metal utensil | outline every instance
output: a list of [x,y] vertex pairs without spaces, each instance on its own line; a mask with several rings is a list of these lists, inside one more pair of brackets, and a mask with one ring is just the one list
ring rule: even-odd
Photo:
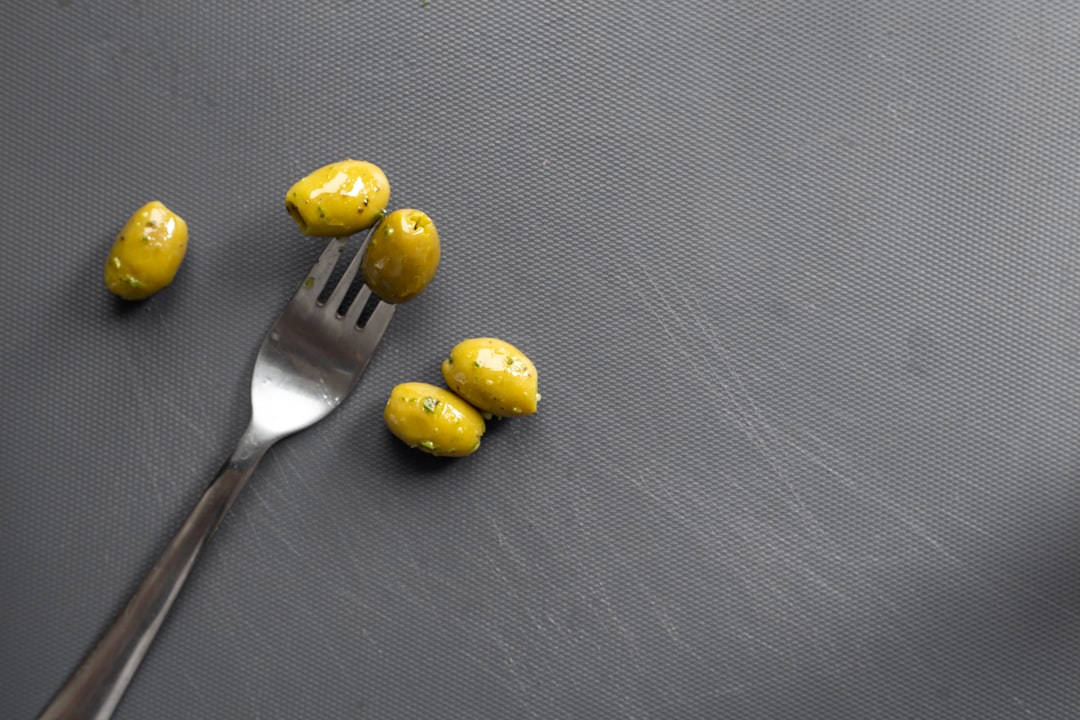
[[345,238],[332,240],[268,333],[257,355],[251,385],[251,419],[236,448],[169,545],[112,625],[44,710],[40,720],[107,720],[113,713],[208,539],[213,535],[264,453],[278,440],[314,424],[331,412],[356,386],[393,315],[395,306],[380,301],[360,328],[358,322],[371,294],[365,284],[343,314],[337,313],[359,269],[367,239],[363,243],[325,303],[317,301],[345,247]]

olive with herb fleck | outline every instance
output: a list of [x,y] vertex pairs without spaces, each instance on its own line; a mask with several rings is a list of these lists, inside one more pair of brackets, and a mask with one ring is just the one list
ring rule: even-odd
[[392,390],[384,410],[384,419],[389,430],[398,438],[411,447],[436,456],[460,457],[469,455],[479,448],[481,439],[486,429],[484,419],[478,411],[459,397],[445,389],[422,382],[410,382],[397,385]]
[[407,302],[421,293],[433,279],[437,271],[440,258],[440,241],[434,222],[426,213],[415,209],[398,209],[388,214],[380,223],[373,234],[364,255],[362,266],[365,283],[384,301],[397,304]]
[[186,222],[156,199],[144,205],[133,214],[115,239],[104,268],[104,281],[109,291],[126,300],[142,300],[171,284],[185,256],[188,242],[188,230]]
[[286,193],[285,207],[304,234],[315,236],[346,236],[371,227],[384,213],[390,198],[390,185],[382,169],[370,162],[348,159],[321,167],[295,183]]
[[449,388],[482,412],[503,417],[530,415],[537,411],[537,403],[540,399],[536,367],[525,354],[511,344],[496,338],[483,337],[464,340],[455,346],[442,364],[442,373]]

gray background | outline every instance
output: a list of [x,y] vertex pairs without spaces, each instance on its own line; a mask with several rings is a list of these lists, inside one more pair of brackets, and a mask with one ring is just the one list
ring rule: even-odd
[[[1067,718],[1080,716],[1080,454],[1080,6],[1073,2],[638,2],[268,1],[219,4],[16,0],[0,22],[0,233],[0,409],[0,717],[33,718],[115,614],[233,446],[246,421],[248,379],[258,342],[324,244],[299,234],[282,208],[285,188],[316,166],[348,156],[373,160],[390,175],[394,207],[421,206],[437,220],[445,258],[431,290],[399,312],[357,393],[327,421],[271,451],[209,548],[121,705],[118,718]],[[495,334],[521,346],[539,366],[544,401],[538,416],[497,424],[473,458],[440,462],[406,450],[381,425],[381,405],[396,382],[439,379],[438,362],[460,338]],[[133,209],[156,197],[188,219],[192,247],[174,286],[142,304],[126,305],[106,293],[100,275],[113,236]]]

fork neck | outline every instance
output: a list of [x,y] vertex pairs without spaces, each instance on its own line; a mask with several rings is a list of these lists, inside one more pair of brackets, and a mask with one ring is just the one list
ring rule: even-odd
[[261,427],[252,420],[241,436],[231,457],[230,462],[234,460],[241,462],[251,459],[257,462],[267,450],[281,438],[284,434],[272,432]]
[[224,494],[228,497],[226,504],[230,504],[240,492],[256,466],[271,446],[281,438],[280,434],[271,433],[251,422],[240,438],[233,453],[220,469],[214,485],[223,485]]
[[125,609],[41,715],[39,720],[64,720],[78,718],[109,718],[133,676],[207,540],[216,530],[261,458],[281,436],[269,433],[252,423],[243,434],[234,453],[225,463],[169,545],[131,599]]

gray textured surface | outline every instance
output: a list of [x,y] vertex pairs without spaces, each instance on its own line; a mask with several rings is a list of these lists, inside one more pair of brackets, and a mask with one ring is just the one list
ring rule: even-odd
[[[1077,483],[1080,418],[1080,5],[1070,2],[635,2],[243,2],[230,5],[16,0],[1,23],[0,324],[0,717],[32,718],[104,628],[230,450],[245,421],[248,374],[260,338],[323,243],[299,236],[281,207],[285,187],[318,164],[352,155],[380,163],[393,181],[393,205],[427,208],[444,237],[444,265],[429,293],[401,310],[358,392],[330,420],[272,450],[204,557],[121,706],[118,718],[743,718],[769,720],[1077,718],[1080,714],[1080,488]],[[381,404],[395,382],[438,379],[438,360],[459,338],[497,334],[527,350],[541,369],[542,413],[497,427],[474,458],[437,463],[400,448],[380,425]],[[113,235],[132,210],[157,197],[189,220],[192,248],[175,285],[146,303],[124,308],[102,289],[100,270]]]

